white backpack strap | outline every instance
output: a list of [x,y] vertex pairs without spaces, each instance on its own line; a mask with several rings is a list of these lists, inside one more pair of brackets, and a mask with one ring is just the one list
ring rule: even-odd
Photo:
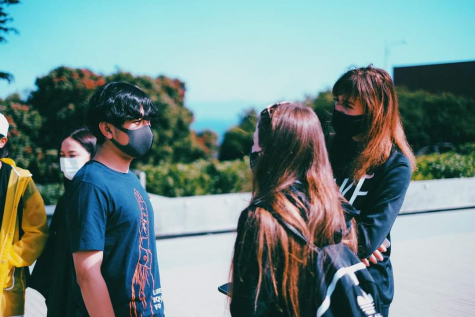
[[358,270],[366,269],[366,266],[361,262],[356,264],[349,267],[345,267],[341,268],[335,273],[329,286],[327,287],[326,296],[324,300],[320,306],[317,311],[317,317],[320,317],[329,309],[331,301],[330,298],[334,291],[339,280],[346,275],[350,275],[349,276],[354,283],[355,281],[355,285],[358,285],[359,283],[356,277],[355,272],[360,271]]

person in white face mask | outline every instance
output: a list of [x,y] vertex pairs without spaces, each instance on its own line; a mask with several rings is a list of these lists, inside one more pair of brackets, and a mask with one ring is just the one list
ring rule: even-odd
[[87,128],[83,127],[75,131],[68,137],[63,140],[60,151],[60,167],[64,177],[65,188],[69,183],[82,166],[84,166],[87,161],[88,162],[95,153],[96,143],[96,139]]
[[[70,250],[66,233],[65,216],[64,212],[65,194],[60,199],[56,207],[50,226],[50,234],[45,249],[42,254],[38,259],[33,270],[28,286],[35,289],[43,295],[48,309],[47,316],[69,316],[72,305],[72,295],[68,291],[70,287],[70,282],[71,270],[74,270],[71,264]],[[96,151],[96,137],[94,137],[88,128],[84,127],[76,130],[62,141],[60,151],[60,167],[63,174],[63,182],[66,190],[77,172],[92,158]]]

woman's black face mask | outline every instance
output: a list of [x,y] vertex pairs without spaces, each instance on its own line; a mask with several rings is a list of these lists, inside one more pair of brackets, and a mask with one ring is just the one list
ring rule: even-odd
[[364,128],[363,123],[364,119],[364,115],[358,115],[354,116],[348,115],[338,111],[334,107],[332,118],[332,124],[333,128],[337,134],[342,135],[348,137],[353,137],[363,132]]

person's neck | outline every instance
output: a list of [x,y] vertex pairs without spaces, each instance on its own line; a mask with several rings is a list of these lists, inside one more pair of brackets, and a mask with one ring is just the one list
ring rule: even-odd
[[127,173],[129,170],[130,164],[133,158],[125,154],[121,151],[110,141],[106,140],[103,144],[99,145],[96,153],[93,160],[97,161],[103,164],[113,170],[123,173]]

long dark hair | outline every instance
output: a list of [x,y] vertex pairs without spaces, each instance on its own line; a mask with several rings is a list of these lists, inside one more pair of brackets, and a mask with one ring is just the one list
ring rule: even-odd
[[[322,246],[334,243],[335,233],[346,232],[346,224],[341,206],[342,198],[334,181],[322,130],[318,118],[311,108],[301,105],[287,102],[274,105],[262,111],[258,124],[258,132],[259,144],[262,150],[254,170],[252,198],[264,201],[269,206],[286,222],[293,226],[309,239],[310,245]],[[312,259],[313,250],[307,245],[303,245],[292,236],[291,237],[268,210],[259,207],[250,213],[244,231],[254,225],[257,229],[256,243],[257,249],[256,255],[259,269],[259,273],[255,304],[257,308],[257,299],[263,285],[273,285],[274,295],[278,302],[286,306],[286,310],[293,316],[300,316],[299,286]],[[303,204],[289,188],[297,182],[302,183],[308,197],[308,204]],[[233,278],[239,276],[240,269],[233,266],[232,271]],[[236,263],[239,267],[247,265],[244,260]],[[301,210],[306,211],[303,216]],[[356,243],[352,241],[354,248]]]
[[394,145],[398,147],[410,162],[413,170],[416,168],[415,158],[411,148],[406,139],[401,120],[399,110],[397,94],[392,80],[389,74],[383,70],[370,65],[366,67],[351,69],[341,76],[333,87],[332,93],[335,97],[342,96],[346,99],[356,99],[360,101],[363,106],[365,118],[365,136],[362,142],[363,150],[359,156],[353,161],[352,168],[353,179],[359,179],[366,174],[371,172],[371,169],[380,165],[388,159]]
[[76,141],[81,144],[82,147],[88,151],[92,159],[96,152],[96,146],[97,140],[96,138],[87,127],[82,127],[72,132],[69,136]]

